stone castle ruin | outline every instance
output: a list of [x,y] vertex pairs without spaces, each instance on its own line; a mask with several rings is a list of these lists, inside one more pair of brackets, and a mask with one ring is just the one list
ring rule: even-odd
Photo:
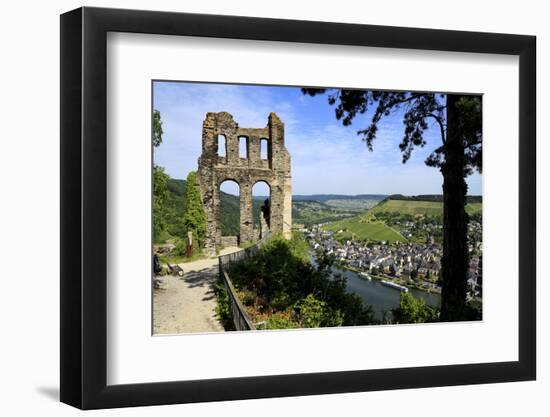
[[[284,144],[284,124],[275,113],[270,113],[266,128],[241,128],[233,119],[232,115],[226,112],[208,113],[203,123],[202,144],[202,153],[198,161],[198,170],[201,192],[207,219],[207,231],[204,243],[204,250],[208,256],[215,256],[216,246],[220,247],[251,242],[268,233],[282,233],[284,237],[290,238],[292,222],[291,213],[291,177],[290,156]],[[227,180],[235,181],[239,186],[240,194],[240,232],[238,237],[222,237],[220,222],[220,185]],[[254,230],[252,188],[258,182],[265,182],[270,187],[270,197],[262,204],[261,227],[259,232]],[[242,156],[239,152],[240,141],[246,141],[246,155]],[[263,159],[261,149],[262,141],[267,141],[267,155]],[[217,152],[220,145],[225,145],[225,154]]]

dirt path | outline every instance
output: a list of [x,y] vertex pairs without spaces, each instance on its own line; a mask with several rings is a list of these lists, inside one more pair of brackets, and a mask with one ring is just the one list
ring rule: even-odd
[[[204,332],[214,332],[225,331],[215,316],[216,299],[212,287],[218,276],[218,258],[209,258],[187,263],[178,264],[184,270],[184,277],[170,276],[161,277],[162,283],[160,288],[153,291],[153,324],[154,334],[170,334]],[[223,249],[219,254],[222,255],[240,250],[237,246]]]

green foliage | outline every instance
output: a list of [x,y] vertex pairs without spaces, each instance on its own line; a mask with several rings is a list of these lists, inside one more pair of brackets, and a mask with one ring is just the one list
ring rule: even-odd
[[269,316],[265,321],[265,329],[286,329],[301,328],[300,324],[294,319],[294,315],[292,311],[280,311],[269,315]]
[[157,241],[159,236],[166,231],[167,224],[166,219],[166,211],[165,206],[166,202],[169,197],[169,193],[167,184],[168,182],[169,176],[165,173],[163,168],[155,165],[153,169],[153,224],[154,240]]
[[206,215],[204,209],[196,172],[192,170],[188,175],[187,179],[186,194],[187,200],[186,209],[183,222],[187,231],[192,231],[194,237],[200,245],[203,240],[206,233]]
[[226,289],[223,283],[218,282],[214,285],[213,289],[217,299],[217,303],[215,309],[215,313],[217,318],[224,328],[225,330],[230,331],[235,329],[232,316],[231,305],[231,301]]
[[[160,243],[165,242],[174,237],[182,238],[186,236],[187,230],[183,223],[186,207],[186,181],[169,178],[164,172],[162,167],[155,166],[154,170],[162,170],[163,173],[162,180],[166,182],[167,194],[163,193],[164,197],[163,199],[158,198],[154,200],[153,220],[155,233],[155,242]],[[159,178],[156,178],[158,187],[160,184]],[[165,192],[166,188],[162,187]]]
[[[168,178],[167,186],[169,192],[164,204],[164,209],[162,212],[162,217],[158,217],[158,212],[154,214],[154,222],[163,222],[165,226],[165,230],[157,235],[155,235],[155,242],[161,243],[173,237],[183,239],[187,239],[187,227],[184,223],[184,218],[187,210],[187,180]],[[223,235],[237,235],[239,232],[238,215],[239,211],[239,197],[220,192],[222,202],[221,225]],[[261,201],[254,202],[254,207],[255,213],[260,211]]]
[[165,205],[166,209],[165,213],[168,233],[172,236],[180,238],[185,238],[187,234],[187,230],[184,224],[184,218],[187,204],[186,201],[186,181],[170,178],[168,182],[169,197],[168,198]]
[[476,170],[481,173],[482,169],[482,96],[431,93],[313,88],[302,88],[302,93],[312,96],[328,93],[328,104],[335,107],[336,119],[341,121],[344,126],[350,126],[357,116],[371,112],[370,124],[357,131],[371,152],[378,132],[381,120],[396,112],[402,112],[404,129],[402,139],[399,145],[403,163],[407,162],[415,149],[426,147],[425,131],[432,125],[439,129],[441,143],[431,151],[425,161],[426,165],[440,169],[444,178],[445,209],[444,228],[444,254],[441,267],[444,278],[442,289],[442,303],[441,316],[445,321],[460,318],[465,308],[468,254],[467,249],[467,226],[468,216],[464,211],[467,187],[464,178]]
[[295,232],[293,235],[291,240],[283,240],[290,246],[290,250],[294,257],[298,259],[303,262],[309,263],[309,245],[301,233]]
[[[166,230],[159,230],[161,231],[156,231],[154,234],[154,243],[164,243],[168,241],[168,240],[172,238],[172,235]],[[156,224],[153,225],[156,226]]]
[[326,306],[326,302],[316,299],[313,294],[309,294],[304,298],[300,300],[296,303],[295,308],[298,312],[299,320],[303,328],[311,328],[320,327],[323,321],[325,313]]
[[[316,269],[309,261],[308,245],[301,236],[296,235],[289,241],[279,236],[275,236],[260,249],[257,254],[247,261],[233,266],[229,273],[234,284],[241,292],[245,291],[248,295],[242,301],[257,313],[256,321],[267,314],[267,328],[316,327],[369,324],[375,323],[372,309],[363,305],[359,295],[346,293],[346,279],[340,276],[333,276],[331,272],[333,258],[321,255]],[[289,320],[294,324],[289,326]],[[287,327],[273,327],[283,325]]]
[[399,307],[393,310],[394,320],[398,323],[423,323],[435,321],[437,318],[436,310],[426,305],[426,304],[423,300],[415,298],[411,293],[406,292],[402,292],[400,296],[400,303]]
[[344,313],[339,309],[335,310],[329,307],[326,302],[318,299],[312,294],[309,294],[306,298],[302,299],[296,303],[295,308],[297,314],[297,318],[302,328],[333,327],[342,326],[344,322]]
[[179,240],[178,240],[173,251],[173,254],[177,256],[185,256],[186,254],[187,244],[185,240],[181,239]]
[[482,304],[481,299],[472,299],[467,303],[464,315],[464,320],[471,321],[482,320]]
[[162,142],[162,138],[163,132],[161,116],[159,111],[154,109],[153,114],[153,121],[152,142],[154,147],[158,147]]

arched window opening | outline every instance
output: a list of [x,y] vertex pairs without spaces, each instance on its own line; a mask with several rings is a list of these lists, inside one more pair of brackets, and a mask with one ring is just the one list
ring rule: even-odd
[[233,180],[225,180],[220,185],[219,202],[220,200],[219,211],[219,218],[218,222],[222,236],[232,236],[237,237],[237,245],[239,240],[240,230],[240,188],[238,183]]
[[242,136],[240,137],[239,138],[239,152],[240,158],[248,158],[248,138],[243,136]]
[[218,149],[217,150],[218,156],[222,157],[226,157],[227,156],[226,147],[226,139],[224,135],[218,135],[217,140]]
[[266,237],[267,233],[269,233],[271,221],[271,190],[269,184],[263,181],[256,182],[252,189],[253,200],[254,222],[255,236],[259,239]]
[[261,159],[264,160],[268,160],[268,154],[269,142],[267,139],[263,138],[260,141],[260,151]]

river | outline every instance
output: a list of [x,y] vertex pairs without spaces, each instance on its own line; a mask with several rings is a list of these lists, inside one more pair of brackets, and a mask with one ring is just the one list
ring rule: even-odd
[[[358,294],[362,299],[365,305],[371,305],[377,319],[382,319],[384,311],[388,311],[399,306],[400,296],[401,291],[384,285],[377,279],[370,280],[363,278],[357,273],[348,270],[332,267],[333,273],[342,274],[347,280],[347,292]],[[428,293],[424,291],[409,288],[409,292],[415,297],[424,300],[429,306],[440,307],[440,294],[434,293]],[[312,259],[312,263],[316,265],[315,259]]]

